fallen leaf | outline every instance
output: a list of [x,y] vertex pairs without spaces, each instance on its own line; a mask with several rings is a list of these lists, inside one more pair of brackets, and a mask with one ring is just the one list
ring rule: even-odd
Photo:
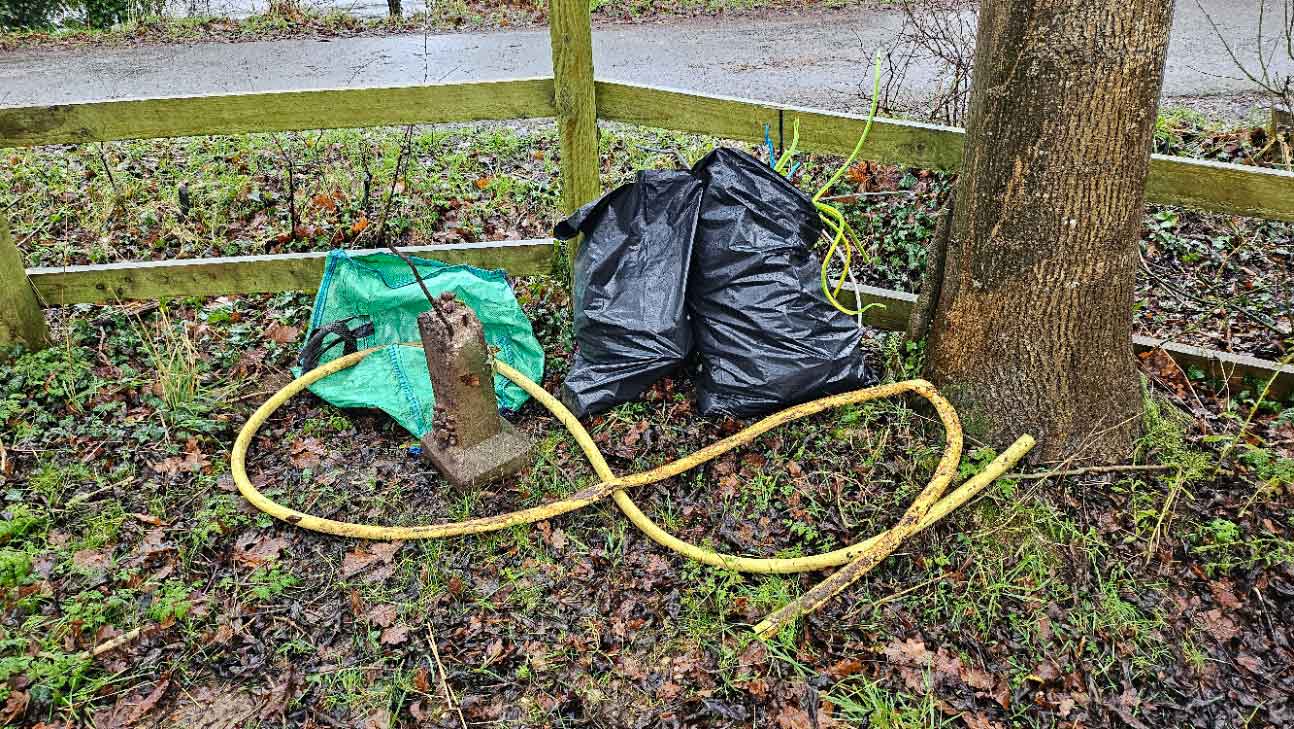
[[397,609],[395,605],[391,604],[382,604],[375,606],[368,611],[367,618],[369,621],[383,628],[389,627],[395,622],[397,615]]
[[29,700],[29,695],[24,692],[16,690],[11,690],[4,706],[0,711],[0,723],[8,725],[21,716],[26,710]]
[[319,466],[322,456],[326,451],[322,443],[316,438],[309,436],[292,442],[289,447],[289,460],[294,467],[303,469],[308,468],[313,469]]
[[402,644],[407,641],[409,628],[403,623],[394,625],[383,630],[380,635],[379,642],[384,645],[397,645]]
[[343,578],[348,578],[368,570],[365,580],[372,581],[384,580],[394,572],[392,561],[394,554],[402,547],[402,542],[377,542],[370,545],[361,546],[344,556],[341,568],[341,574]]
[[353,235],[358,235],[364,231],[369,225],[369,221],[366,217],[362,217],[350,226],[350,233]]
[[984,691],[988,691],[992,690],[996,682],[992,674],[977,668],[969,667],[971,668],[963,667],[960,676],[963,682],[972,688]]
[[862,661],[856,658],[845,658],[835,663],[826,670],[827,675],[837,680],[856,674],[862,671],[864,664]]
[[1003,725],[999,722],[994,721],[988,718],[985,714],[979,713],[965,713],[960,716],[968,729],[1003,729]]
[[1220,641],[1228,641],[1238,636],[1240,632],[1234,621],[1224,615],[1221,609],[1214,609],[1196,615],[1196,620],[1207,632]]
[[296,341],[300,333],[300,329],[295,326],[286,325],[275,322],[269,325],[266,329],[264,333],[267,338],[279,344],[284,345]]
[[169,687],[169,676],[163,676],[158,682],[151,692],[138,702],[134,704],[127,716],[127,724],[133,724],[152,710],[164,695]]
[[931,655],[921,639],[915,638],[901,641],[895,641],[884,648],[883,653],[892,663],[905,666],[924,666],[929,660]]
[[1263,675],[1264,669],[1264,665],[1260,658],[1246,654],[1242,654],[1236,658],[1236,663],[1250,672],[1259,676]]
[[816,729],[815,723],[802,707],[789,705],[783,705],[776,717],[775,724],[778,729]]
[[248,531],[241,535],[236,541],[234,547],[233,559],[239,564],[254,569],[278,558],[288,543],[286,538],[269,536],[262,532]]
[[316,207],[330,211],[335,211],[337,207],[336,201],[329,193],[318,193],[311,198],[311,201]]
[[73,553],[72,562],[75,567],[84,572],[91,573],[102,573],[111,567],[111,558],[106,554],[94,549],[83,549]]

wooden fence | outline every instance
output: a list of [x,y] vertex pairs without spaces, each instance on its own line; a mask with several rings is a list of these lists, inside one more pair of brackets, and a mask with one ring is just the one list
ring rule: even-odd
[[[0,109],[0,148],[207,135],[554,117],[559,131],[562,203],[568,211],[600,195],[596,121],[603,120],[711,135],[732,140],[761,141],[765,123],[779,129],[799,120],[803,150],[845,155],[851,150],[866,120],[860,116],[618,82],[594,81],[589,10],[587,0],[551,0],[550,23],[554,76],[486,82],[156,98]],[[16,340],[40,347],[47,337],[42,307],[156,298],[313,290],[319,280],[324,253],[311,253],[140,262],[26,269],[0,218],[0,344]],[[1148,201],[1221,213],[1294,221],[1294,173],[1155,154],[1147,184]],[[962,159],[963,133],[961,129],[890,119],[877,119],[866,149],[869,160],[940,170],[956,170]],[[527,240],[427,247],[438,259],[506,270],[513,275],[547,274],[552,271],[555,249],[549,240]],[[1258,359],[1138,338],[1137,349],[1162,346],[1184,366],[1195,365],[1226,379],[1279,376],[1274,390],[1281,395],[1294,390],[1294,368]],[[888,329],[903,329],[913,296],[903,292],[863,287],[854,295],[889,307],[873,313],[871,324]]]

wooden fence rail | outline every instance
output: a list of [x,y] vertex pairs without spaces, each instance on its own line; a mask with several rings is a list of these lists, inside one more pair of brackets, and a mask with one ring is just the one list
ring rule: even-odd
[[[43,301],[49,306],[89,303],[112,303],[129,300],[292,291],[315,292],[321,279],[326,252],[238,256],[37,268],[27,269],[28,278]],[[432,255],[442,262],[505,270],[514,275],[545,275],[551,272],[554,262],[554,243],[548,239],[426,246],[405,246],[402,250],[418,255]],[[361,255],[386,249],[352,250],[352,254]]]
[[26,107],[0,108],[0,148],[207,135],[261,133],[331,128],[353,128],[550,117],[554,115],[552,77],[467,83],[435,84],[355,89],[332,89],[170,97]]
[[[823,111],[625,83],[602,81],[595,86],[599,119],[718,136],[722,138],[754,142],[762,141],[764,124],[789,130],[793,120],[799,119],[801,149],[845,156],[852,150],[867,121],[864,116]],[[1294,221],[1294,173],[1273,169],[1189,159],[1163,155],[1153,155],[1146,193],[1148,202],[1193,207],[1208,211],[1281,220]],[[962,129],[891,119],[875,119],[864,153],[865,159],[928,169],[955,170],[961,163],[964,133]]]

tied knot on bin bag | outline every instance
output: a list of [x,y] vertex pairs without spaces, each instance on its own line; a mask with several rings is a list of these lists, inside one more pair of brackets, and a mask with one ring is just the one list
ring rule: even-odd
[[554,229],[555,238],[585,237],[574,259],[575,358],[560,393],[565,405],[581,418],[638,397],[658,379],[693,358],[700,364],[696,384],[699,409],[703,415],[755,416],[792,404],[865,386],[873,381],[863,353],[863,330],[830,304],[818,286],[819,265],[810,246],[823,232],[812,198],[759,160],[735,149],[717,148],[688,170],[641,171],[634,180],[584,207]]

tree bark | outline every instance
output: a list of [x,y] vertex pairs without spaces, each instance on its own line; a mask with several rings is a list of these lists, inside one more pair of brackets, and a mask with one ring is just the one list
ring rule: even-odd
[[928,350],[928,375],[956,403],[968,432],[1000,448],[1026,432],[1038,438],[1037,458],[1107,461],[1125,458],[1139,429],[1142,402],[1131,346],[1133,298],[1144,206],[1144,188],[1169,35],[1173,0],[984,0],[981,10],[964,160]]
[[402,18],[402,7],[401,0],[387,0],[388,8],[388,13],[390,18]]

